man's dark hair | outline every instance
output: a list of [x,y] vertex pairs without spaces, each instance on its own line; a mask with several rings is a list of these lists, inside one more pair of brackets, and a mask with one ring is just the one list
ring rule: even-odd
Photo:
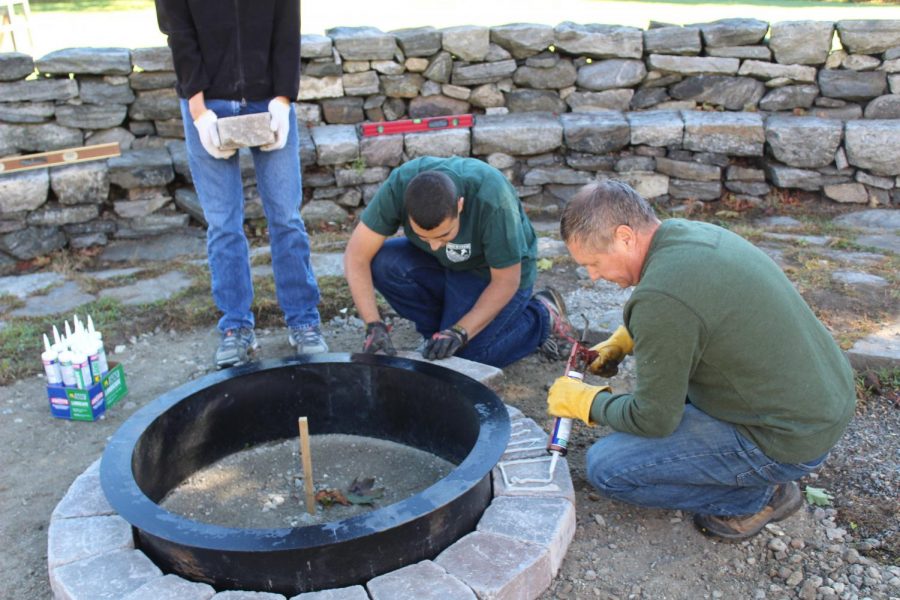
[[451,178],[444,173],[435,171],[424,171],[412,178],[407,186],[404,197],[405,208],[411,220],[424,230],[432,230],[449,218],[456,218],[458,214],[458,196],[456,186]]

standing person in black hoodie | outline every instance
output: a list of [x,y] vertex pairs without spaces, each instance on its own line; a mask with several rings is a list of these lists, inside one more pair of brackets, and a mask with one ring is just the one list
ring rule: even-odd
[[160,30],[167,35],[176,73],[190,170],[208,226],[207,245],[213,297],[222,314],[217,326],[223,338],[214,356],[217,369],[246,363],[258,345],[254,332],[254,316],[250,309],[253,295],[247,240],[243,230],[244,197],[238,157],[234,150],[221,149],[217,127],[217,118],[268,112],[276,141],[252,150],[258,188],[268,223],[277,298],[285,316],[290,341],[300,355],[329,351],[320,330],[319,292],[310,262],[309,239],[299,212],[302,196],[298,133],[292,100],[298,96],[300,59],[299,0],[234,0],[228,3],[214,0],[155,0]]

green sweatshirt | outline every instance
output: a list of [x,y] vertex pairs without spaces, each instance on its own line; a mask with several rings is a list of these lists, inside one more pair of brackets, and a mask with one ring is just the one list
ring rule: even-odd
[[591,420],[618,430],[652,438],[670,435],[680,423],[686,397],[696,407],[715,418],[732,424],[771,458],[784,463],[805,463],[826,453],[838,439],[856,410],[853,371],[831,336],[780,269],[768,256],[738,235],[711,224],[673,219],[663,222],[654,235],[638,283],[624,309],[624,321],[635,342],[637,386],[632,394],[598,394],[591,408]]

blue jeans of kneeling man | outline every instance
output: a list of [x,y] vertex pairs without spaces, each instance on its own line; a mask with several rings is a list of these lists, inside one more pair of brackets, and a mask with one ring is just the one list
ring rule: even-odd
[[[219,331],[243,327],[254,328],[254,316],[251,310],[253,291],[249,259],[248,242],[243,229],[245,200],[238,152],[227,159],[215,159],[203,148],[191,117],[187,100],[181,99],[181,107],[190,170],[207,223],[207,248],[213,299],[223,314],[218,323]],[[290,130],[285,148],[265,153],[258,148],[251,148],[257,185],[266,217],[271,247],[271,257],[277,298],[288,326],[300,329],[318,325],[320,321],[318,310],[319,292],[310,261],[309,239],[300,215],[302,196],[298,133],[292,105],[290,116]],[[243,103],[230,100],[206,99],[206,106],[220,118],[268,111],[268,100]]]
[[824,462],[826,454],[808,463],[788,464],[777,462],[768,457],[753,443],[738,432],[733,425],[715,419],[688,403],[680,424],[673,434],[662,438],[646,438],[626,433],[616,432],[601,439],[590,448],[587,455],[587,473],[591,484],[608,497],[640,506],[690,511],[695,513],[730,516],[753,514],[763,509],[774,492],[776,484],[794,481],[812,472]]
[[[417,331],[426,338],[453,325],[472,308],[489,282],[470,272],[447,270],[433,257],[415,247],[405,238],[390,238],[374,257],[371,268],[374,285],[398,314],[414,323]],[[455,356],[502,368],[531,353],[545,340],[550,330],[549,315],[539,302],[531,299],[532,289],[519,289],[495,318],[464,347]]]

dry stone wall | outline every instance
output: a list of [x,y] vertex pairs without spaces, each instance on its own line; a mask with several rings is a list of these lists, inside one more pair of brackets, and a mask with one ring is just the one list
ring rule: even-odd
[[[774,187],[817,191],[828,201],[887,206],[900,204],[900,21],[800,21],[769,24],[755,19],[729,19],[683,27],[651,24],[650,29],[565,22],[556,26],[529,24],[414,29],[384,32],[369,27],[332,29],[325,34],[301,36],[302,76],[297,108],[304,173],[304,217],[309,225],[346,222],[370,199],[392,168],[418,155],[473,156],[486,160],[508,176],[533,214],[554,214],[585,182],[606,178],[622,179],[656,202],[687,199],[715,202],[727,197],[760,204]],[[0,54],[0,157],[113,141],[121,144],[121,158],[0,175],[0,273],[12,270],[16,263],[65,247],[78,248],[183,229],[203,222],[188,170],[171,57],[167,48],[78,48],[58,51],[38,59],[18,53]],[[474,127],[362,138],[359,123],[466,113],[476,114]],[[249,151],[240,152],[247,195],[247,219],[262,219]]]

